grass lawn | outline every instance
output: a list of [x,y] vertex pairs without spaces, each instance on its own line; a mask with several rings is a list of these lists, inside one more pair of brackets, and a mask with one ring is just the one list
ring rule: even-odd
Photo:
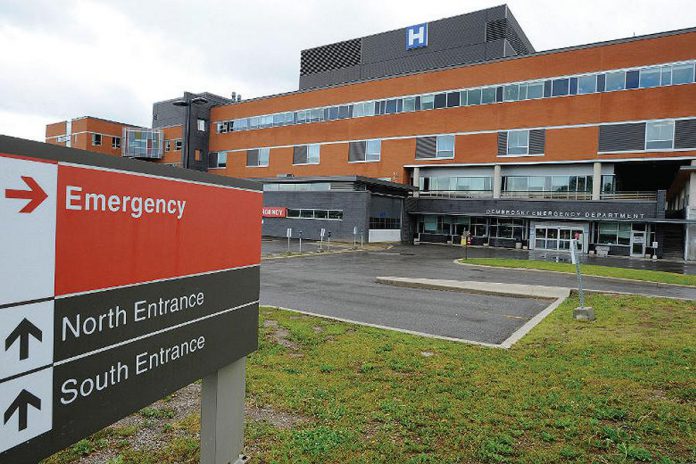
[[[639,280],[650,282],[696,286],[696,275],[684,275],[675,273],[660,271],[636,269],[630,269],[587,264],[582,264],[581,268],[584,275],[622,278]],[[458,260],[464,264],[473,264],[511,268],[534,269],[563,272],[575,273],[575,265],[568,263],[560,263],[538,260],[505,259],[501,258],[470,258]]]
[[[266,414],[248,418],[246,432],[246,451],[255,463],[546,463],[569,462],[623,463],[630,462],[683,463],[696,461],[696,338],[696,302],[594,294],[587,297],[599,317],[594,323],[575,322],[570,314],[577,301],[568,300],[510,350],[491,349],[319,319],[270,308],[261,308],[260,349],[249,358],[247,406]],[[110,463],[197,463],[199,422],[197,410],[158,427],[165,438],[153,449],[137,449],[121,432],[109,429],[82,443],[82,450],[74,447],[50,459],[51,463],[77,462],[84,454],[89,462],[90,449],[111,448]],[[156,408],[146,415],[157,415]]]

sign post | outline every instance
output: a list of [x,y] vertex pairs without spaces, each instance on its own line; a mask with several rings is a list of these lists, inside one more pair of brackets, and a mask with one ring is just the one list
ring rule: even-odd
[[327,250],[330,251],[330,249],[331,235],[332,235],[331,231],[328,231],[327,240]]
[[326,229],[325,228],[321,228],[320,231],[320,251],[323,251],[323,241],[326,233]]
[[590,321],[595,320],[593,308],[585,306],[585,298],[580,265],[580,259],[577,254],[577,250],[579,241],[579,237],[577,236],[570,240],[570,249],[571,263],[575,265],[577,279],[578,281],[578,286],[580,306],[574,309],[573,314],[576,320]]
[[[257,183],[89,153],[72,149],[0,136],[0,231],[5,241],[0,267],[0,462],[31,463],[46,457],[198,379],[204,378],[202,417],[202,463],[236,463],[239,458],[243,425],[244,359],[258,347],[258,309],[262,195]],[[219,236],[215,242],[199,239],[215,233]]]
[[299,252],[301,255],[302,251],[302,241],[303,233],[300,229],[299,234]]
[[292,232],[292,228],[288,228],[286,229],[287,245],[287,253],[289,254],[291,251],[291,242]]
[[358,230],[357,226],[354,226],[353,231],[353,248],[356,248],[356,244],[357,238]]

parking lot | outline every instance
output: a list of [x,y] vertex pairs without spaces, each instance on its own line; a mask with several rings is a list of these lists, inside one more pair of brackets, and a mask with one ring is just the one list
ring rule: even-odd
[[[342,319],[434,335],[484,343],[499,344],[550,303],[546,300],[394,287],[375,283],[376,276],[417,277],[573,287],[577,284],[574,276],[555,273],[483,268],[456,265],[452,260],[464,256],[461,248],[437,246],[398,246],[385,250],[326,255],[316,255],[295,259],[280,259],[263,261],[261,275],[261,304],[284,307]],[[627,292],[696,299],[696,289],[662,286],[641,282],[618,282],[605,279],[585,277],[587,289],[614,292]],[[284,241],[264,242],[264,255],[270,247],[281,249]]]

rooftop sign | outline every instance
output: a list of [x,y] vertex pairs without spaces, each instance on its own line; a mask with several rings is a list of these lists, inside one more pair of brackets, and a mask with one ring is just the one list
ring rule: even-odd
[[406,49],[409,50],[418,48],[427,47],[428,43],[428,23],[418,24],[419,25],[410,26],[406,28]]
[[262,195],[255,184],[96,155],[91,156],[79,151],[0,137],[0,228],[3,238],[0,274],[0,462],[35,462],[102,428],[156,400],[247,355],[257,348],[257,331]]

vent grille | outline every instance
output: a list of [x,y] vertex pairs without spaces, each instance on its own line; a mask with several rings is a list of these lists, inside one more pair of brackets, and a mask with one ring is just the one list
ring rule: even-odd
[[436,157],[436,137],[418,137],[416,140],[416,159],[427,159]]
[[630,123],[628,124],[602,125],[599,131],[599,152],[628,151],[640,151],[645,149],[645,123]]
[[506,18],[486,22],[486,42],[491,42],[496,40],[505,39],[507,40],[518,55],[523,55],[531,53],[528,48],[520,37],[515,29],[511,26]]
[[689,119],[687,120],[682,120],[676,121],[675,134],[675,149],[692,148],[696,148],[696,119]]
[[539,130],[531,130],[529,136],[529,154],[543,154],[545,147],[545,132],[544,128]]
[[502,131],[504,132],[498,132],[498,140],[497,144],[498,152],[498,156],[503,156],[507,155],[507,131]]
[[354,39],[323,46],[301,51],[301,64],[300,75],[312,74],[354,66],[359,65],[361,60],[361,39]]

